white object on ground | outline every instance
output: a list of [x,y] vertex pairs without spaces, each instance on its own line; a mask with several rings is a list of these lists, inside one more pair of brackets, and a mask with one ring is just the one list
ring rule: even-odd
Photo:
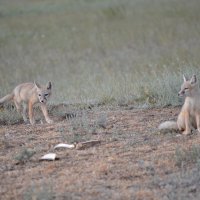
[[40,158],[42,160],[55,160],[56,156],[56,154],[54,153],[49,153]]
[[61,143],[59,144],[54,147],[54,149],[59,148],[69,148],[70,149],[75,148],[75,145],[73,144],[67,144]]

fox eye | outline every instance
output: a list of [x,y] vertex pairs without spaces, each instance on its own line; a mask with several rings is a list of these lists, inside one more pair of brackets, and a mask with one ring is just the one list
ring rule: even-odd
[[185,88],[185,90],[188,90],[190,88]]
[[41,96],[41,94],[37,95],[40,96]]
[[45,96],[48,96],[48,94],[45,94]]

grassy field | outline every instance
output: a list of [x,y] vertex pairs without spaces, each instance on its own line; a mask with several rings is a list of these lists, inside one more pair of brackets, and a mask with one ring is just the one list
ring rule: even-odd
[[177,96],[183,73],[190,76],[194,72],[200,77],[199,68],[200,59],[199,55],[200,47],[199,35],[200,31],[200,14],[199,10],[200,2],[196,0],[122,0],[55,0],[1,0],[0,13],[0,96],[4,95],[12,90],[15,85],[27,81],[37,81],[45,84],[49,79],[53,82],[54,92],[52,103],[95,102],[106,104],[136,104],[148,106],[178,105],[179,101]]

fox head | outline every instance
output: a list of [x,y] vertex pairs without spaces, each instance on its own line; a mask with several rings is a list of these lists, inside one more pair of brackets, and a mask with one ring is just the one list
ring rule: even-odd
[[178,96],[182,97],[185,96],[191,96],[195,93],[194,92],[198,87],[198,83],[196,75],[193,75],[189,81],[183,74],[183,79],[184,81],[182,85],[181,84],[181,89],[178,94]]
[[36,89],[39,101],[41,103],[45,104],[50,96],[51,96],[51,89],[52,87],[51,82],[48,82],[46,86],[40,86],[38,83],[34,82]]

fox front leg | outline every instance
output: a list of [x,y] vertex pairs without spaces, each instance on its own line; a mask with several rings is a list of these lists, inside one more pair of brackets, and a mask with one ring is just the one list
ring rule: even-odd
[[189,119],[189,112],[186,112],[184,116],[185,126],[185,130],[183,132],[184,135],[188,135],[191,134],[191,125]]
[[200,114],[196,115],[196,123],[198,132],[200,133],[200,115],[198,115]]
[[27,104],[25,103],[23,103],[23,109],[22,114],[24,122],[27,123],[28,122],[27,115]]
[[51,120],[48,114],[47,108],[46,104],[41,104],[41,109],[45,118],[46,122],[52,124],[50,123],[54,123],[53,122],[52,118]]

